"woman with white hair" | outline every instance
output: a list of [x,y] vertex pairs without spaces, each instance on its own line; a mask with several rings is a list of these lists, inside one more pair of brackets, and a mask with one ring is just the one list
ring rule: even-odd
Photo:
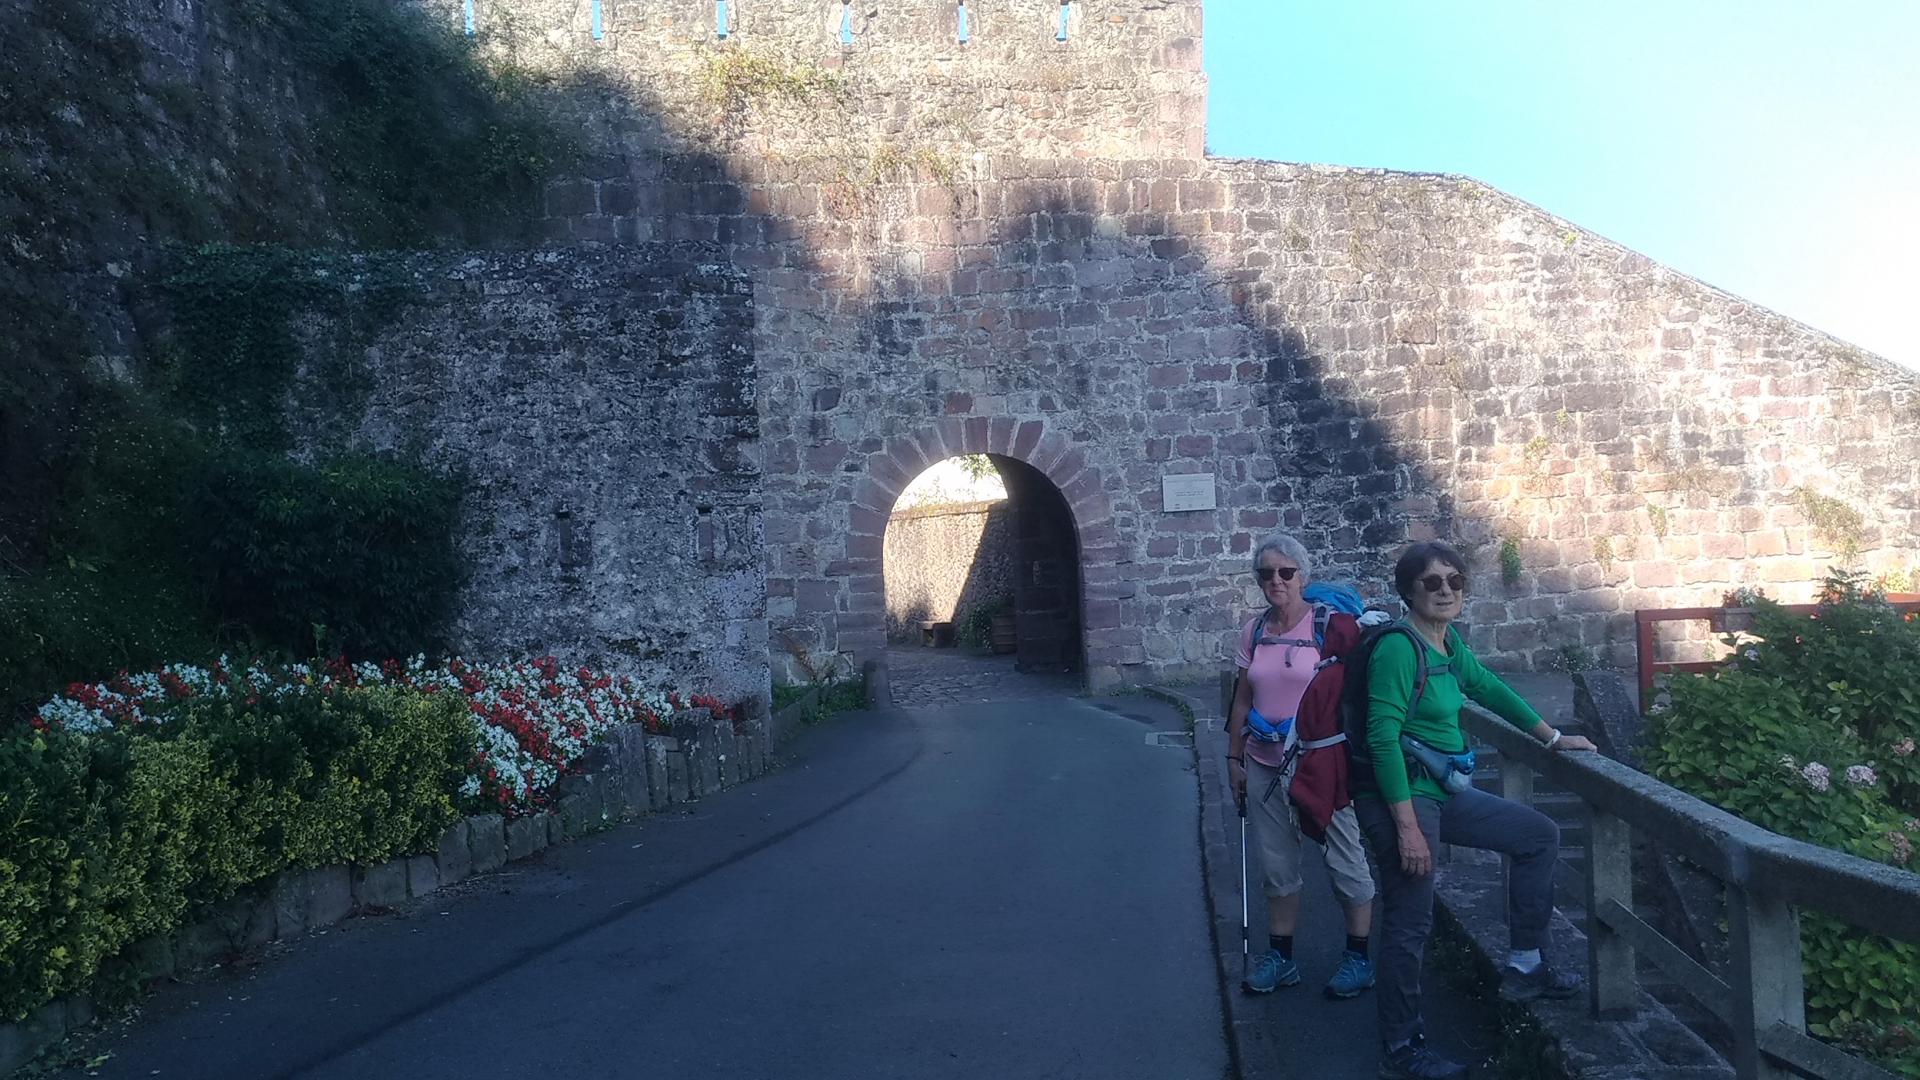
[[[1303,595],[1310,580],[1311,560],[1303,545],[1291,536],[1276,533],[1254,551],[1253,570],[1269,609],[1240,632],[1237,653],[1238,678],[1229,715],[1229,775],[1262,863],[1271,947],[1253,962],[1245,978],[1245,988],[1258,994],[1301,983],[1302,975],[1293,958],[1293,937],[1300,910],[1302,838],[1299,812],[1287,793],[1297,761],[1287,753],[1295,746],[1293,720],[1322,660],[1314,607]],[[1347,942],[1340,963],[1324,989],[1329,998],[1353,998],[1373,986],[1375,975],[1368,948],[1374,890],[1352,806],[1336,808],[1325,831],[1324,858],[1335,896],[1345,912]]]

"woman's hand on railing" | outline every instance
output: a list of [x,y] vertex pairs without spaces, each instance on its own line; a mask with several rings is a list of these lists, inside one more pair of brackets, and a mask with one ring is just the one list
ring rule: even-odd
[[1598,748],[1591,740],[1583,736],[1571,735],[1563,735],[1552,748],[1558,751],[1594,751]]

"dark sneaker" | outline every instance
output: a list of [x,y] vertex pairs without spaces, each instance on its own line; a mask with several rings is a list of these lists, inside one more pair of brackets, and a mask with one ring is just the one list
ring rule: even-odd
[[1379,1074],[1382,1080],[1460,1080],[1468,1075],[1469,1067],[1445,1058],[1427,1048],[1423,1036],[1416,1036],[1410,1043],[1388,1052]]
[[1243,984],[1248,991],[1255,993],[1268,993],[1279,987],[1289,987],[1301,983],[1301,974],[1297,965],[1293,960],[1284,957],[1276,950],[1269,950],[1256,958]]
[[1326,996],[1333,999],[1352,999],[1375,985],[1375,974],[1374,965],[1368,957],[1351,951],[1344,951],[1340,965],[1324,989]]
[[1507,1001],[1521,1003],[1542,999],[1565,999],[1577,995],[1582,989],[1582,978],[1576,973],[1557,970],[1544,961],[1529,974],[1510,966],[1503,970],[1499,995]]

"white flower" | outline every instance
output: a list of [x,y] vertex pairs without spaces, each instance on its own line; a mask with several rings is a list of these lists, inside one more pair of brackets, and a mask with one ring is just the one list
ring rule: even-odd
[[1823,764],[1816,762],[1811,762],[1801,769],[1801,775],[1815,792],[1824,792],[1830,789],[1830,770]]
[[1891,751],[1897,756],[1904,757],[1912,755],[1916,749],[1916,744],[1913,738],[1907,737],[1894,744]]
[[1756,661],[1760,658],[1758,650],[1754,648],[1749,648],[1743,651],[1743,654],[1747,660]]
[[1872,787],[1877,781],[1877,776],[1871,767],[1861,764],[1857,764],[1848,767],[1845,774],[1847,781],[1855,786],[1866,787]]

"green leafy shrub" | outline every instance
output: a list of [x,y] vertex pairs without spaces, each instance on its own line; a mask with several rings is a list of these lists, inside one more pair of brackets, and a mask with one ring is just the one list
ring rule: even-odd
[[[1816,619],[1793,615],[1765,597],[1746,598],[1754,608],[1753,642],[1743,643],[1728,667],[1710,676],[1673,679],[1668,704],[1654,706],[1649,719],[1649,766],[1654,775],[1772,831],[1889,864],[1911,866],[1920,831],[1920,764],[1913,739],[1920,734],[1920,699],[1903,673],[1920,670],[1920,627],[1887,605],[1852,575],[1829,578]],[[1920,948],[1865,934],[1816,913],[1808,913],[1801,926],[1809,1028],[1816,1034],[1848,1044],[1913,1077],[1920,1074]]]
[[428,849],[457,814],[453,796],[475,751],[474,728],[459,696],[380,689],[295,697],[240,706],[225,702],[183,708],[154,726],[85,735],[31,730],[0,741],[0,1019],[17,1019],[53,997],[84,988],[105,961],[141,939],[177,927],[205,907],[288,868],[375,861]]
[[[386,657],[436,651],[465,574],[456,540],[462,486],[456,475],[361,454],[340,456],[310,466],[290,460],[237,455],[222,457],[200,478],[194,500],[199,534],[196,548],[214,608],[223,619],[248,627],[262,645],[296,654],[323,649],[359,657]],[[315,641],[317,626],[326,640]]]
[[973,648],[985,647],[990,643],[993,621],[999,615],[1012,609],[1012,601],[1008,597],[987,603],[981,603],[971,606],[955,628],[956,639],[961,645]]
[[90,403],[97,420],[73,450],[49,533],[55,557],[0,577],[0,725],[32,708],[70,681],[103,677],[119,669],[152,666],[176,657],[204,655],[214,648],[213,622],[189,567],[188,509],[184,489],[206,462],[205,446],[189,431],[137,399],[112,394]]

